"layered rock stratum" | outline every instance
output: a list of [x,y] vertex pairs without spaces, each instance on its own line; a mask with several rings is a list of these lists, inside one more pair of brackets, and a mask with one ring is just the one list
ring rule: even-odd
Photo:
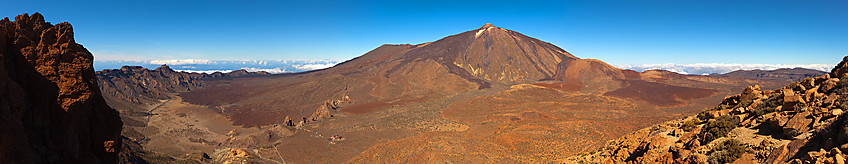
[[122,125],[118,112],[107,105],[100,93],[92,64],[93,55],[81,45],[75,42],[73,28],[67,21],[55,25],[45,21],[40,13],[16,15],[14,22],[7,18],[0,20],[0,82],[0,128],[0,160],[4,163],[116,163],[122,143],[120,134]]
[[848,106],[848,55],[829,73],[814,77],[810,77],[783,87],[772,90],[764,90],[755,85],[747,88],[740,94],[726,97],[719,106],[702,111],[698,115],[670,121],[640,130],[611,141],[594,151],[569,158],[570,162],[581,163],[829,163],[845,164],[848,147]]

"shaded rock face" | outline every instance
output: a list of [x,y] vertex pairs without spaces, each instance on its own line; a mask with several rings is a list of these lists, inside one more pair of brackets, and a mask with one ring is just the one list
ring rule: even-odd
[[24,14],[15,17],[15,21],[10,21],[8,17],[0,21],[0,75],[0,136],[0,161],[11,163],[117,163],[121,142],[120,134],[122,125],[118,112],[107,105],[100,93],[92,65],[93,57],[89,51],[74,41],[73,30],[69,23],[52,24],[45,22],[43,16],[38,13],[32,15]]
[[[635,132],[618,139],[610,141],[596,153],[589,153],[569,158],[572,162],[613,163],[635,162],[640,163],[762,163],[846,163],[845,152],[848,148],[848,115],[844,114],[848,106],[848,83],[842,82],[848,79],[848,56],[829,73],[802,80],[781,88],[763,91],[757,86],[748,87],[739,95],[729,96],[717,107],[703,111],[699,115],[671,121]],[[669,138],[669,140],[657,140],[653,138]],[[712,126],[720,124],[730,126]],[[683,133],[675,132],[689,130]]]
[[155,100],[168,98],[167,93],[181,91],[187,91],[201,86],[202,84],[200,80],[204,77],[199,74],[193,74],[176,72],[164,65],[154,70],[151,70],[137,66],[125,66],[120,69],[105,70],[96,72],[100,88],[106,96],[141,104],[148,104],[154,102]]

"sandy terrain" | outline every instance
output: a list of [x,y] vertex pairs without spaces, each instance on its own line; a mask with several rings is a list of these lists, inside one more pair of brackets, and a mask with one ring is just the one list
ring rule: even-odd
[[240,132],[232,138],[243,139],[249,136],[263,133],[265,129],[261,129],[257,127],[246,128],[241,126],[236,126],[225,116],[218,112],[218,109],[189,104],[182,102],[181,98],[175,96],[173,99],[165,100],[160,104],[151,105],[149,121],[146,127],[135,127],[138,131],[147,137],[147,142],[142,145],[147,149],[166,154],[177,158],[186,157],[186,154],[195,153],[208,153],[211,157],[217,148],[228,147],[239,147],[227,140],[231,137],[227,136],[229,131],[234,130]]

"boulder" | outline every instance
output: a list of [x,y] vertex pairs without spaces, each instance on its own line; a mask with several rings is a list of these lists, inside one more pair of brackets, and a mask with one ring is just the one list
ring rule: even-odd
[[772,112],[774,113],[769,113],[762,116],[766,118],[765,123],[769,127],[773,129],[782,129],[783,125],[784,125],[789,121],[789,117],[783,113],[781,112]]
[[807,102],[811,102],[809,103],[815,102],[816,99],[815,99],[818,94],[819,96],[819,93],[817,93],[818,89],[818,87],[814,87],[805,91],[803,97],[806,103]]
[[802,92],[807,90],[807,88],[799,83],[795,83],[798,85],[796,85],[792,88],[789,88],[795,91],[799,91]]
[[788,145],[781,145],[773,150],[769,155],[766,160],[765,163],[785,163],[785,159],[788,159],[789,157],[788,153],[789,151]]
[[807,78],[805,79],[798,84],[805,87],[803,88],[809,89],[815,86],[816,84],[815,80],[817,79],[815,78]]
[[296,124],[295,123],[295,128],[299,128],[298,129],[303,127],[305,123],[306,122],[302,120],[300,121]]
[[265,137],[264,135],[261,139],[273,142],[283,138],[286,137],[294,135],[294,132],[290,130],[284,126],[278,125],[273,125],[264,132]]
[[809,130],[809,127],[813,120],[813,118],[811,118],[811,114],[813,114],[809,111],[804,111],[804,112],[794,115],[783,127],[783,134],[787,136],[792,137],[796,136]]
[[733,109],[732,108],[731,113],[736,114],[741,114],[746,112],[747,110],[748,112],[747,107],[738,107]]
[[232,137],[237,136],[241,133],[236,129],[235,129],[228,131],[226,135],[227,136]]
[[806,103],[802,97],[794,92],[794,91],[786,89],[783,90],[784,98],[783,109],[786,110],[792,110],[796,109],[796,105],[802,104]]
[[751,101],[758,99],[763,96],[763,93],[760,87],[761,86],[755,85],[753,86],[748,86],[741,94],[740,98],[740,102]]
[[825,93],[829,93],[831,89],[837,88],[836,87],[839,81],[839,79],[835,78],[830,78],[823,82],[819,87],[819,92]]
[[342,99],[343,102],[348,103],[352,103],[353,102],[349,97],[348,95],[344,95]]
[[262,160],[256,155],[247,150],[240,148],[222,148],[224,149],[219,149],[212,155],[214,156],[213,160],[218,163],[257,163]]
[[835,101],[839,96],[840,95],[832,94],[830,95],[824,96],[822,102],[822,107],[828,108],[834,105]]
[[289,116],[286,116],[284,120],[284,123],[283,124],[287,126],[294,126],[294,122],[291,120]]
[[721,110],[707,111],[706,113],[707,119],[715,119],[720,117],[726,115],[730,114],[730,110],[723,109]]

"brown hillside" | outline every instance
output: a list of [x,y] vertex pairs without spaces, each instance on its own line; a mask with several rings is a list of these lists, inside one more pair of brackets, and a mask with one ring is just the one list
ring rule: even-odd
[[[206,153],[211,155],[222,152],[254,152],[263,159],[290,163],[341,162],[370,163],[450,162],[466,163],[482,161],[531,163],[562,162],[569,156],[602,145],[605,141],[653,124],[693,114],[717,102],[737,89],[750,85],[784,85],[783,81],[685,75],[659,71],[638,72],[618,69],[598,60],[577,58],[554,45],[508,30],[487,24],[479,28],[446,37],[437,41],[416,45],[383,45],[361,56],[326,69],[299,73],[231,78],[202,79],[202,87],[179,93],[156,106],[146,106],[152,112],[147,123],[133,128],[148,129],[142,134],[151,138],[143,147],[177,157],[189,153]],[[294,133],[289,135],[265,137],[263,131],[282,126]],[[232,130],[241,131],[242,135],[229,135]],[[344,141],[329,137],[343,135]]]

